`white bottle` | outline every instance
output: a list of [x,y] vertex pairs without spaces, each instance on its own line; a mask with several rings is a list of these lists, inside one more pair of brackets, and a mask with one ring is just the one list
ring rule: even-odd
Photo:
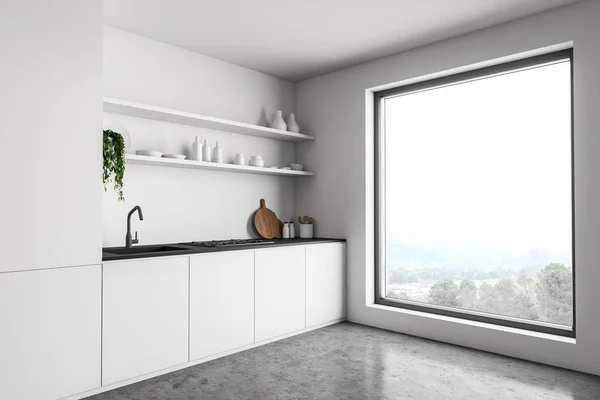
[[202,155],[203,147],[201,143],[200,142],[200,137],[196,135],[196,139],[195,141],[192,145],[192,159],[197,161],[201,161],[202,159]]
[[280,110],[276,111],[275,117],[271,123],[270,126],[271,128],[285,131],[287,126],[282,116],[282,112],[283,111]]
[[289,224],[286,222],[285,222],[283,227],[282,234],[283,239],[289,239],[290,237],[290,231]]
[[287,131],[297,133],[299,133],[300,129],[295,119],[295,114],[291,113],[289,117],[287,127]]
[[213,150],[212,162],[221,163],[223,162],[223,153],[222,149],[219,144],[219,141],[216,141],[216,145]]
[[206,139],[205,138],[202,148],[202,161],[210,162],[211,160],[211,156],[212,150],[210,145],[208,145],[208,143]]
[[289,237],[291,238],[295,238],[295,225],[293,221],[292,220],[289,224]]

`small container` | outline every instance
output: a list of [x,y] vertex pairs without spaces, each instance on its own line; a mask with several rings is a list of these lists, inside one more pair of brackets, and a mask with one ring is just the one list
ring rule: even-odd
[[286,222],[285,222],[283,227],[282,234],[283,239],[289,239],[290,237],[290,233],[289,224]]
[[265,166],[264,165],[264,161],[261,156],[251,156],[249,163],[250,166],[261,167]]
[[222,163],[223,161],[223,151],[219,144],[219,141],[216,141],[216,145],[213,150],[212,162],[218,163]]
[[313,238],[313,224],[300,224],[300,238],[306,238],[308,239]]
[[289,237],[291,238],[295,238],[295,225],[293,221],[290,221],[289,224]]
[[202,148],[202,161],[209,162],[211,161],[212,151],[211,147],[212,146],[208,145],[208,141],[205,138]]
[[234,164],[239,165],[244,165],[245,161],[244,156],[242,153],[237,153],[234,160]]
[[196,139],[195,141],[192,145],[192,155],[191,159],[194,160],[198,161],[202,161],[202,155],[203,147],[200,141],[200,137],[196,135]]

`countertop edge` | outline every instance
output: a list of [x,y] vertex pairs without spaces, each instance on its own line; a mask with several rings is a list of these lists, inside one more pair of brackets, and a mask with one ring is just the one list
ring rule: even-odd
[[292,246],[298,246],[314,244],[339,243],[346,242],[346,239],[332,238],[320,238],[306,239],[296,238],[294,239],[275,239],[276,243],[270,244],[227,247],[217,247],[213,248],[192,246],[187,244],[181,243],[152,244],[152,245],[185,247],[184,250],[173,251],[166,253],[145,253],[124,255],[110,254],[110,249],[122,249],[122,247],[108,247],[102,249],[102,262],[107,263],[117,261],[126,261],[150,258],[156,258],[182,256],[189,256],[194,255],[233,251],[243,251],[285,247]]

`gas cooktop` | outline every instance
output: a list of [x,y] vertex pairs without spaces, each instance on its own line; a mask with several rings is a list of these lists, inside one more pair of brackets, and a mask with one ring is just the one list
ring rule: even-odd
[[188,245],[204,247],[225,247],[232,246],[253,245],[257,245],[272,244],[276,242],[266,239],[231,239],[229,240],[203,241],[198,241],[183,243]]

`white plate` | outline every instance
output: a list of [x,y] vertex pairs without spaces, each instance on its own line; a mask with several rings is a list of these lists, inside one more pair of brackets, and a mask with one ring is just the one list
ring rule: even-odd
[[185,155],[175,154],[163,154],[162,157],[165,158],[176,159],[183,160],[187,157]]
[[138,155],[154,157],[160,157],[162,156],[162,152],[158,151],[148,150],[137,150],[136,153]]

